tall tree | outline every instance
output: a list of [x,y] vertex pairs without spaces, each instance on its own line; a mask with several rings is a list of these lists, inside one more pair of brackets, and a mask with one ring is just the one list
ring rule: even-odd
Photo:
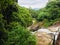
[[[32,17],[30,15],[29,10],[26,9],[26,8],[18,6],[18,5],[15,0],[0,0],[0,26],[1,24],[0,29],[0,45],[35,45],[36,44],[35,39],[31,34],[30,31],[27,30],[26,27],[30,25],[31,23],[32,25]],[[25,27],[26,28],[24,28],[24,27]],[[27,40],[26,41],[26,39],[27,39]],[[23,44],[23,42],[24,42],[24,43]]]

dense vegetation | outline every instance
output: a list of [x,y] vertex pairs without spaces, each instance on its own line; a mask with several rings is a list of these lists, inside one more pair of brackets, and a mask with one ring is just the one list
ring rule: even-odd
[[0,0],[0,45],[36,45],[36,40],[35,36],[31,34],[31,32],[26,28],[31,25],[32,25],[32,20],[34,19],[38,21],[36,22],[42,22],[44,27],[47,27],[53,25],[55,22],[60,21],[60,1],[57,1],[57,0],[49,2],[46,7],[38,10],[28,9],[24,7],[22,7],[17,4],[17,0]]
[[23,7],[21,7],[17,4],[17,0],[0,0],[0,45],[36,45],[36,41],[35,36],[31,35],[30,31],[27,30],[26,27],[31,25],[32,23],[32,18],[29,12],[29,10]]
[[38,10],[33,10],[29,12],[32,12],[32,14],[31,14],[33,18],[35,18],[38,22],[42,22],[45,28],[46,27],[51,26],[52,25],[58,21],[60,21],[60,1],[57,0],[51,1],[48,3],[47,3],[46,7]]

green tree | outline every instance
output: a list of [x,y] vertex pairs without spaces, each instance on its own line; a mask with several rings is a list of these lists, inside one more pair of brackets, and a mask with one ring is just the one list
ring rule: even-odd
[[57,18],[60,18],[60,2],[56,1],[58,2],[51,1],[53,2],[49,2],[47,6],[48,7],[46,7],[49,12],[51,19],[53,20]]
[[49,24],[47,23],[46,22],[44,23],[50,25],[48,26],[53,25],[54,22],[59,21],[60,21],[60,1],[52,1],[50,2],[49,2],[45,8],[39,10],[39,15],[38,13],[37,20],[39,21],[43,21],[43,23],[46,18],[48,20],[46,21],[50,23]]
[[[4,18],[7,22],[5,23],[9,24],[10,22],[20,20],[19,22],[20,22],[22,26],[25,26],[26,27],[31,25],[32,23],[32,18],[29,12],[29,10],[23,7],[18,6],[18,4],[16,4],[15,0],[11,1],[13,0],[8,0],[10,1],[6,0],[7,1],[2,0],[0,4],[1,5],[0,10],[1,8],[0,12],[3,14]],[[2,5],[2,3],[3,3],[3,4]],[[14,18],[14,19],[13,20],[13,18]],[[18,18],[20,19],[17,19]],[[15,20],[16,19],[18,20]],[[22,25],[22,24],[23,24],[24,25]]]
[[35,10],[30,8],[28,9],[33,19],[34,17],[36,19],[38,14],[38,10]]
[[19,8],[19,13],[18,11],[19,15],[18,17],[20,18],[21,25],[24,24],[22,25],[26,27],[31,25],[32,23],[32,19],[31,14],[30,14],[28,9],[23,7],[19,7],[18,10]]
[[[29,10],[23,7],[20,7],[20,6],[19,7],[15,0],[0,0],[0,24],[1,26],[0,26],[0,45],[35,45],[36,44],[35,39],[33,35],[31,35],[30,31],[27,30],[27,29],[25,29],[28,26],[32,24],[32,17],[30,16]],[[25,28],[24,28],[25,27]],[[27,39],[27,40],[26,40]]]
[[0,45],[4,45],[4,43],[7,39],[7,34],[8,36],[6,29],[5,28],[5,24],[4,26],[5,22],[5,19],[4,21],[3,16],[4,15],[0,14]]
[[46,8],[42,8],[41,10],[40,8],[37,18],[38,21],[43,21],[44,19],[48,19],[49,17],[48,10]]
[[12,22],[12,24],[11,22],[9,26],[10,28],[8,34],[8,39],[5,43],[5,45],[36,45],[36,41],[35,36],[30,33],[30,31],[29,31],[23,27],[17,22]]

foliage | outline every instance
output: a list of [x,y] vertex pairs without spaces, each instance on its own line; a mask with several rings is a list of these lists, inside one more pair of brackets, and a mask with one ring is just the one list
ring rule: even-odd
[[[9,24],[10,22],[12,22],[12,21],[19,21],[19,23],[21,23],[22,26],[26,27],[32,24],[32,17],[30,16],[29,10],[23,7],[18,6],[19,5],[14,2],[14,1],[10,0],[8,1],[8,0],[4,1],[2,0],[1,2],[2,2],[2,3],[0,3],[1,7],[0,9],[1,9],[1,12],[0,13],[2,13],[3,14],[4,18],[7,22],[6,23]],[[6,5],[5,5],[5,2],[6,2]],[[2,4],[2,3],[4,3]],[[11,2],[12,2],[12,3]],[[11,4],[10,3],[11,3]],[[6,7],[6,8],[5,8]],[[23,24],[23,25],[22,24]]]
[[5,9],[10,5],[14,4],[16,0],[0,0],[0,12]]
[[29,8],[29,11],[33,19],[34,17],[36,19],[38,14],[38,10],[36,10]]
[[[48,3],[46,7],[39,10],[39,15],[38,13],[37,20],[40,21],[44,21],[46,18],[47,20],[46,21],[48,21],[43,23],[45,23],[47,27],[51,25],[53,25],[54,22],[59,21],[58,19],[60,19],[60,2],[58,1],[52,1]],[[56,19],[57,19],[57,20],[56,21]],[[48,23],[47,24],[47,22],[48,22]]]
[[8,39],[5,44],[6,45],[36,45],[36,40],[34,36],[34,35],[31,34],[30,31],[29,31],[20,25],[19,24],[18,22],[14,22],[10,23],[9,27],[10,25],[10,29],[8,33]]
[[4,23],[5,25],[5,21],[3,20],[3,16],[4,15],[0,14],[0,45],[4,45],[4,43],[7,39],[7,34],[8,36],[6,29],[3,27],[5,27]]
[[49,15],[46,9],[45,8],[41,8],[43,9],[39,10],[39,15],[38,13],[37,20],[39,21],[43,21],[43,20],[48,18],[49,16]]
[[22,23],[24,27],[25,26],[26,27],[31,25],[32,23],[32,19],[31,14],[30,14],[28,9],[23,7],[19,7],[18,10],[19,8],[19,16],[21,24],[22,26]]
[[29,12],[29,10],[23,7],[18,6],[18,5],[15,1],[17,0],[0,0],[0,45],[35,45],[36,43],[35,37],[32,35],[31,35],[30,31],[27,30],[26,27],[32,24],[32,18]]

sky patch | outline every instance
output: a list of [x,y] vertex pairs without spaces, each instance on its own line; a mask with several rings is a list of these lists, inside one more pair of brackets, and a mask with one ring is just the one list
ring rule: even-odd
[[28,8],[30,8],[30,7],[34,9],[35,8],[41,8],[45,7],[48,1],[49,0],[18,0],[18,4],[21,6]]

